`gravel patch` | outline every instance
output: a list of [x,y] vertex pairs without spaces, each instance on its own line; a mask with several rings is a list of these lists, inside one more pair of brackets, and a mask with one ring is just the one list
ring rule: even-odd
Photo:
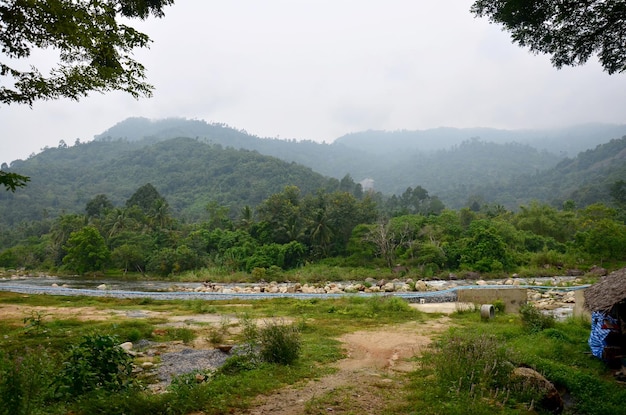
[[175,377],[190,373],[214,371],[223,365],[229,357],[241,352],[237,346],[233,347],[229,352],[225,352],[218,349],[194,349],[175,343],[166,344],[147,340],[141,340],[133,344],[134,353],[138,356],[158,357],[158,363],[155,363],[154,367],[149,369],[149,373],[154,373],[155,377],[156,383],[150,385],[150,389],[154,391],[165,391]]
[[158,366],[158,370],[157,379],[162,383],[169,384],[174,377],[193,372],[198,371],[214,370],[221,367],[230,355],[217,349],[201,350],[186,348],[180,351],[164,353],[161,356],[161,361]]

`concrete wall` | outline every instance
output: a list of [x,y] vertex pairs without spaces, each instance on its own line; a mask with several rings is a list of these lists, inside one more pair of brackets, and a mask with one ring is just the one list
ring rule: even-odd
[[584,295],[585,289],[580,289],[575,291],[574,290],[575,300],[575,304],[573,312],[573,315],[577,317],[583,317],[589,319],[591,322],[591,314],[588,309],[584,307]]
[[527,289],[523,288],[490,288],[488,289],[459,289],[457,292],[459,302],[467,302],[477,304],[493,304],[494,301],[499,300],[505,303],[505,312],[510,313],[514,313],[518,312],[521,305],[526,304],[527,300]]

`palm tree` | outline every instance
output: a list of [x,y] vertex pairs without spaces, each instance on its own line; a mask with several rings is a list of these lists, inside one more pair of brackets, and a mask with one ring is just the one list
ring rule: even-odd
[[333,236],[333,232],[329,225],[329,220],[325,206],[314,210],[312,226],[310,234],[311,242],[313,247],[318,249],[324,257],[328,254],[329,247]]

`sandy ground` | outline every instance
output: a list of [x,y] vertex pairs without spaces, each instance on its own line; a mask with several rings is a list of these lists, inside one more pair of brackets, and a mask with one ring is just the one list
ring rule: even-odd
[[[395,403],[402,394],[407,372],[415,369],[415,362],[411,358],[419,354],[430,344],[434,337],[449,327],[450,321],[448,317],[442,316],[425,322],[412,322],[347,334],[339,338],[347,356],[333,365],[335,372],[328,376],[280,389],[269,395],[255,398],[250,408],[233,414],[259,415],[338,414],[378,414]],[[20,321],[36,312],[45,319],[73,317],[83,321],[106,320],[113,317],[143,318],[150,317],[166,318],[169,326],[181,325],[203,327],[223,324],[226,317],[214,314],[198,314],[179,316],[169,316],[165,313],[148,311],[126,311],[110,309],[104,310],[88,307],[77,309],[69,307],[35,307],[16,305],[0,305],[0,318]],[[452,305],[427,311],[448,313],[457,310]],[[194,343],[193,348],[210,348],[204,339]],[[229,315],[230,322],[234,324],[236,319]]]
[[237,414],[260,415],[339,414],[378,414],[401,399],[405,378],[404,373],[415,369],[415,363],[411,358],[421,353],[431,342],[435,335],[445,330],[449,325],[449,318],[443,317],[423,323],[414,322],[391,326],[370,331],[362,331],[343,335],[340,339],[348,356],[334,365],[337,370],[334,374],[315,380],[281,389],[270,395],[256,398],[250,409],[233,413]]

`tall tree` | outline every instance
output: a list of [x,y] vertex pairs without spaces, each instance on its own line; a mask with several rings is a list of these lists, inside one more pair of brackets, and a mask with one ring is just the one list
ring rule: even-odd
[[[6,0],[0,3],[0,104],[32,104],[37,100],[46,100],[66,97],[75,100],[87,96],[89,92],[125,91],[135,97],[151,95],[153,87],[145,81],[145,67],[133,58],[133,50],[148,47],[150,39],[147,35],[121,22],[136,18],[143,20],[150,16],[162,17],[165,6],[173,4],[175,0],[115,0],[103,1],[81,0],[54,0],[44,1]],[[45,75],[28,61],[34,51],[48,48],[58,51],[60,62]],[[17,187],[23,187],[30,179],[26,176],[0,170],[0,185],[14,192]]]
[[81,274],[94,271],[102,270],[110,257],[110,253],[102,236],[94,226],[87,226],[79,230],[71,233],[69,238],[63,248],[67,253],[62,262],[70,269]]
[[300,210],[300,191],[298,187],[294,186],[286,186],[283,191],[272,195],[262,202],[257,208],[258,218],[262,221],[269,223],[271,227],[273,242],[280,243],[287,243],[295,239],[300,235],[303,225]]
[[[149,36],[125,24],[131,18],[145,19],[151,15],[162,18],[164,6],[173,4],[173,0],[115,0],[103,1],[81,0],[60,0],[40,1],[8,0],[0,3],[0,47],[5,58],[0,63],[0,75],[3,83],[0,89],[0,103],[7,104],[15,103],[32,105],[34,101],[65,97],[77,100],[92,91],[99,92],[118,90],[129,92],[133,97],[150,96],[153,87],[145,82],[145,67],[133,58],[133,51],[137,48],[146,48],[150,42]],[[47,48],[59,51],[59,63],[46,75],[33,65],[19,65],[24,61],[28,61],[34,51]]]
[[126,202],[126,207],[138,206],[145,214],[150,214],[157,206],[158,201],[164,199],[152,184],[148,183],[139,188]]
[[626,2],[621,0],[478,0],[471,6],[471,12],[478,17],[487,17],[491,22],[503,25],[505,30],[511,33],[513,41],[523,47],[528,47],[531,52],[551,55],[551,62],[556,68],[585,64],[590,57],[597,54],[600,62],[608,74],[626,72]]
[[113,208],[113,205],[110,201],[107,196],[103,194],[99,194],[89,201],[86,206],[85,210],[89,218],[97,217],[101,217],[105,215],[109,210]]
[[614,182],[610,187],[610,194],[614,202],[618,207],[622,208],[626,208],[626,181],[620,179]]

